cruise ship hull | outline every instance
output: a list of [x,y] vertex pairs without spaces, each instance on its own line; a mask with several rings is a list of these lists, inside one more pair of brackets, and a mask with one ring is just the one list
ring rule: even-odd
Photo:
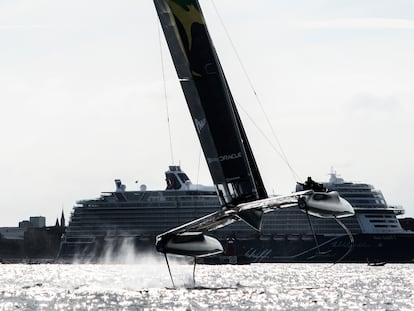
[[232,241],[228,248],[226,255],[207,258],[204,263],[253,263],[257,262],[276,263],[291,263],[295,262],[306,263],[312,262],[317,263],[330,263],[343,262],[366,263],[380,262],[399,263],[414,263],[414,233],[409,234],[359,234],[353,235],[355,240],[352,248],[349,254],[342,258],[347,253],[351,246],[348,236],[335,236],[317,235],[319,245],[319,252],[312,237],[308,236],[278,236],[275,240],[274,238],[238,241]]
[[[368,263],[384,262],[391,263],[414,263],[414,233],[386,234],[370,234],[363,233],[354,235],[354,243],[350,252],[345,258],[341,259],[348,251],[351,246],[349,237],[345,235],[334,236],[322,235],[317,235],[319,251],[312,236],[306,235],[262,236],[254,238],[238,240],[230,238],[221,241],[225,250],[224,254],[199,259],[199,263],[214,264],[237,264],[260,263],[333,263],[337,262]],[[132,253],[137,261],[142,256],[152,255],[159,256],[154,247],[155,237],[142,238],[138,237],[131,237],[125,238],[119,237],[108,239],[96,239],[92,241],[81,243],[66,244],[64,252],[60,257],[61,261],[72,262],[96,262],[119,259]]]

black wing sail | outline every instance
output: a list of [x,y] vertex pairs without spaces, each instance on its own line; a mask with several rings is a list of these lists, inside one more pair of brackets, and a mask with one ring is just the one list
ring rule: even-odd
[[[199,4],[197,0],[154,0],[161,23],[186,100],[213,180],[218,190],[223,206],[234,206],[241,203],[253,201],[267,197],[265,189],[233,99],[221,66],[207,29]],[[250,211],[240,216],[257,229],[260,227],[261,211]]]

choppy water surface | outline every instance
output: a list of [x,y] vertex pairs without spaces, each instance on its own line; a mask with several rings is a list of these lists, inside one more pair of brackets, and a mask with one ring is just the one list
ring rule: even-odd
[[88,265],[0,265],[0,310],[241,310],[318,310],[322,309],[339,310],[414,310],[414,265],[388,264],[382,267],[371,267],[361,264],[339,264],[334,266],[326,264],[256,264],[240,266],[216,266],[198,265],[196,272],[196,287],[192,283],[192,266],[174,263],[172,267],[177,288],[172,289],[166,266],[163,262],[149,260],[141,263],[124,265],[116,264]]

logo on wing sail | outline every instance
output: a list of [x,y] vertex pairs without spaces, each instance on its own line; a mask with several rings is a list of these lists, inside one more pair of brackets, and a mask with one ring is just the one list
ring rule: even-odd
[[219,162],[223,162],[225,161],[237,159],[242,157],[241,151],[236,153],[232,153],[232,154],[217,156],[219,157],[209,158],[207,159],[208,163]]

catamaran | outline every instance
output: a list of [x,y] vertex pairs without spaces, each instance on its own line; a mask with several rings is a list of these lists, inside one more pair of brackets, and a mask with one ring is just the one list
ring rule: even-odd
[[182,88],[201,144],[204,155],[220,201],[221,208],[217,211],[179,226],[157,236],[156,249],[167,257],[167,253],[195,257],[193,258],[215,255],[223,252],[223,247],[217,239],[205,233],[237,221],[243,221],[254,229],[260,231],[264,214],[279,208],[286,208],[298,205],[306,214],[324,218],[334,218],[342,225],[338,218],[347,217],[354,215],[353,207],[335,191],[327,192],[316,183],[309,182],[303,191],[275,197],[268,196],[234,100],[208,31],[198,0],[154,0],[156,8],[175,67]]

